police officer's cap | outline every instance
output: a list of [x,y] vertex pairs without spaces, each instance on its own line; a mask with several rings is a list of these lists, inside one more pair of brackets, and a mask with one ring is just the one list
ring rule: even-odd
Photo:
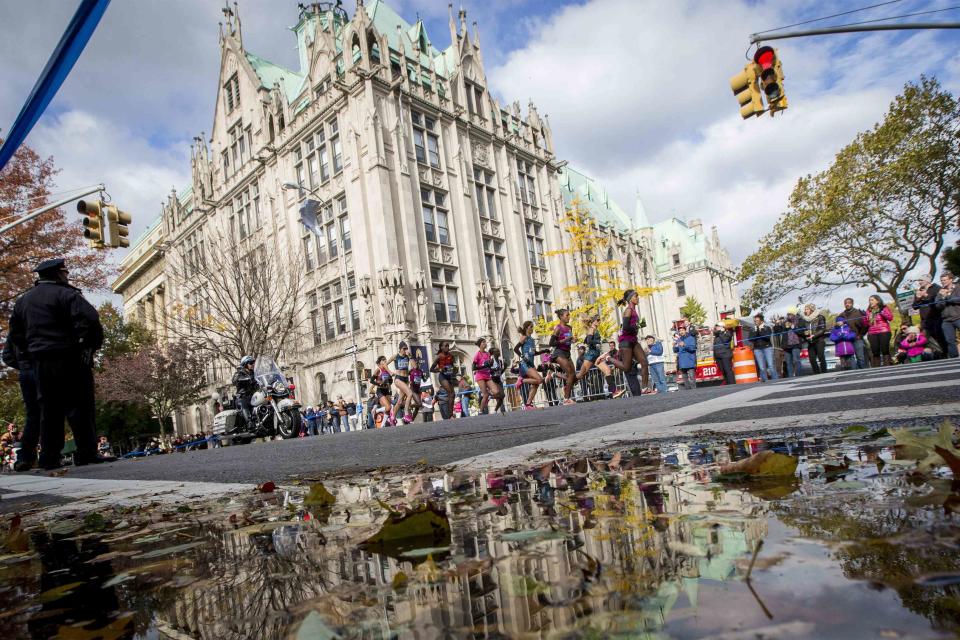
[[55,258],[42,261],[32,270],[42,276],[55,274],[62,269],[66,269],[64,259],[60,258]]

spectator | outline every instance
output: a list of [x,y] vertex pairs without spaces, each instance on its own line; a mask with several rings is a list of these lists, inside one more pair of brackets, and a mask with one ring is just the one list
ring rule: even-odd
[[901,346],[902,342],[906,340],[908,329],[912,328],[907,318],[901,325],[896,335],[893,339],[893,344],[896,349],[896,353],[894,357],[895,362],[899,364],[905,363],[908,358],[906,348]]
[[891,335],[890,323],[893,319],[892,311],[884,304],[878,295],[871,295],[868,302],[867,317],[867,335],[871,351],[871,365],[875,367],[880,366],[882,356],[882,364],[887,365],[893,364],[890,351]]
[[863,339],[867,331],[866,315],[862,310],[855,308],[853,298],[846,298],[844,301],[844,310],[838,315],[844,318],[845,322],[848,326],[858,337],[854,340],[853,345],[855,351],[856,365],[858,369],[863,369],[867,368],[867,364]]
[[349,430],[354,431],[359,430],[358,404],[354,402],[353,398],[349,398],[346,402],[345,405],[347,417],[347,421]]
[[327,418],[331,433],[340,433],[340,420],[338,411],[332,400],[327,400],[325,408],[327,414]]
[[312,406],[308,406],[306,410],[305,417],[307,427],[306,429],[307,435],[318,435],[317,426],[317,414]]
[[677,356],[677,368],[682,372],[683,378],[683,384],[686,389],[692,389],[696,388],[696,364],[697,344],[696,339],[693,335],[689,334],[685,325],[678,328],[678,334],[675,340],[673,349]]
[[941,312],[942,328],[947,346],[948,358],[958,358],[958,351],[957,332],[960,328],[960,291],[956,287],[953,274],[945,271],[941,276],[941,288],[936,299],[938,308]]
[[653,393],[667,393],[667,388],[665,370],[665,358],[663,354],[663,344],[652,335],[649,335],[644,338],[648,348],[648,362],[652,381],[654,385],[654,389]]
[[337,399],[335,407],[337,418],[341,432],[345,432],[349,431],[349,425],[346,403],[341,395]]
[[804,307],[803,319],[806,323],[806,333],[808,353],[808,357],[813,374],[826,373],[827,369],[825,354],[825,350],[827,334],[827,321],[824,312],[811,303],[806,303]]
[[774,366],[773,353],[771,341],[772,328],[765,323],[764,316],[758,313],[754,317],[755,327],[749,332],[748,341],[753,350],[760,378],[765,383],[768,379],[776,380],[780,377]]
[[433,422],[434,406],[434,397],[432,384],[428,382],[421,385],[421,395],[422,413],[424,417],[424,422]]
[[842,370],[848,370],[852,368],[855,363],[855,348],[854,344],[859,338],[854,330],[848,325],[846,320],[842,315],[838,315],[835,320],[835,325],[829,336],[835,347],[835,353],[839,359],[839,368]]
[[[586,346],[581,344],[577,349],[577,353],[575,361],[575,369],[578,373],[581,370],[585,360],[586,350]],[[587,381],[585,377],[579,380],[579,386],[580,396],[585,399],[588,396]]]
[[788,316],[775,326],[775,331],[782,335],[782,342],[787,371],[786,372],[787,377],[795,377],[799,376],[801,361],[801,351],[803,344],[803,336],[806,328],[797,326],[796,318],[796,314],[788,314]]
[[103,456],[107,456],[111,455],[111,451],[112,447],[110,443],[105,435],[100,435],[97,448],[98,453]]
[[915,363],[921,361],[923,356],[924,350],[927,343],[927,338],[923,335],[918,327],[911,326],[906,329],[906,338],[900,342],[900,346],[905,352],[907,362]]
[[734,336],[732,332],[726,329],[723,324],[717,323],[714,328],[713,333],[713,353],[714,359],[719,367],[724,379],[723,385],[731,385],[736,383],[732,362],[733,356],[731,345]]
[[921,326],[931,341],[937,343],[942,353],[947,354],[948,346],[942,324],[942,311],[935,302],[942,287],[932,282],[930,275],[924,275],[918,279],[913,309],[918,310],[921,318]]

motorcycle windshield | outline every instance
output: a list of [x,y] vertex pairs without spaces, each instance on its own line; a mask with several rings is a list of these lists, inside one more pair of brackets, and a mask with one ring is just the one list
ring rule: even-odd
[[255,379],[262,388],[271,388],[276,382],[280,382],[285,388],[287,384],[286,378],[279,367],[273,359],[268,356],[260,356],[255,360],[254,373]]

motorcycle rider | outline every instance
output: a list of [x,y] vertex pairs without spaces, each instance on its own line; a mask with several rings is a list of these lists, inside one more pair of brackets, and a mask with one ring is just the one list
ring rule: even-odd
[[251,401],[253,393],[257,390],[257,384],[254,377],[254,369],[255,357],[247,355],[242,358],[239,366],[233,376],[232,383],[236,388],[237,392],[237,400],[239,401],[242,414],[249,428],[253,428],[252,409]]

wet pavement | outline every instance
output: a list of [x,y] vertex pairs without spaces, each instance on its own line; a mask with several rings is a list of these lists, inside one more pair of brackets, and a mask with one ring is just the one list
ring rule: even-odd
[[960,486],[952,477],[960,468],[953,428],[934,424],[901,433],[860,427],[779,437],[677,441],[476,472],[422,467],[350,477],[303,478],[282,487],[264,486],[245,495],[175,504],[160,500],[69,515],[48,504],[21,504],[20,514],[2,516],[0,563],[0,638],[725,638],[953,638],[960,630]]

